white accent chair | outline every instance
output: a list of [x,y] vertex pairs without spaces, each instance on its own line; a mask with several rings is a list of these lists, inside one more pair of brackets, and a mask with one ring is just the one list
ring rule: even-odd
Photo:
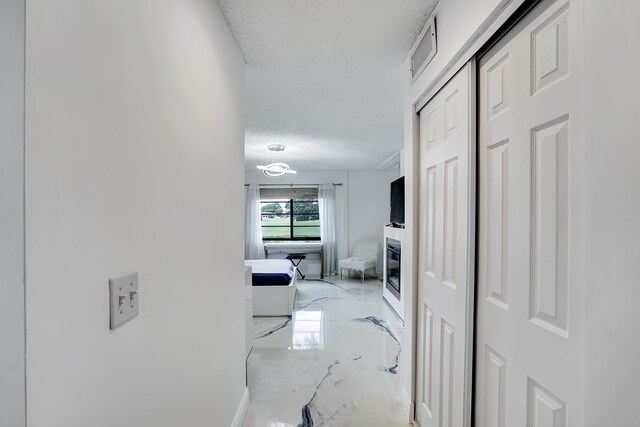
[[364,282],[365,272],[368,270],[372,269],[374,275],[376,275],[376,269],[378,260],[380,253],[380,245],[374,241],[370,241],[366,242],[357,242],[351,256],[347,258],[339,260],[338,265],[342,279],[343,269],[354,270],[361,273],[361,281]]

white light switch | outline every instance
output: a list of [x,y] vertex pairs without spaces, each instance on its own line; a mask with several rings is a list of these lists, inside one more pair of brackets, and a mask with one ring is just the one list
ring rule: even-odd
[[138,315],[139,300],[138,285],[138,273],[134,272],[120,277],[109,279],[110,305],[110,329],[114,329],[129,320]]

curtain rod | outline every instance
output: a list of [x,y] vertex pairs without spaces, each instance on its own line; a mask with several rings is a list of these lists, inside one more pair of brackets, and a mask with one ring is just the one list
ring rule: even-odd
[[[298,186],[309,187],[318,186],[321,184],[295,184],[291,183],[289,184],[257,184],[260,186],[267,186],[271,187],[278,186],[282,186],[291,187]],[[333,183],[334,186],[343,186],[343,184],[341,183]],[[251,184],[244,184],[244,186],[248,186]]]

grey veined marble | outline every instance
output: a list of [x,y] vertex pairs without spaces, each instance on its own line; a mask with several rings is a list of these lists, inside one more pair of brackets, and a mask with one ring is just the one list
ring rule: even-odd
[[251,403],[244,427],[404,427],[409,425],[400,393],[400,361],[402,325],[382,300],[382,282],[374,280],[365,281],[333,280],[321,281],[305,280],[299,282],[295,309],[292,318],[254,318],[254,346],[248,361],[248,375]]

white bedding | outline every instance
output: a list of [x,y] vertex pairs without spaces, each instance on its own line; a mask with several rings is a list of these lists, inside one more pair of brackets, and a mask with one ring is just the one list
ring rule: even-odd
[[294,267],[290,261],[286,259],[258,259],[254,260],[245,260],[245,266],[252,266],[252,273],[271,273],[292,272]]

